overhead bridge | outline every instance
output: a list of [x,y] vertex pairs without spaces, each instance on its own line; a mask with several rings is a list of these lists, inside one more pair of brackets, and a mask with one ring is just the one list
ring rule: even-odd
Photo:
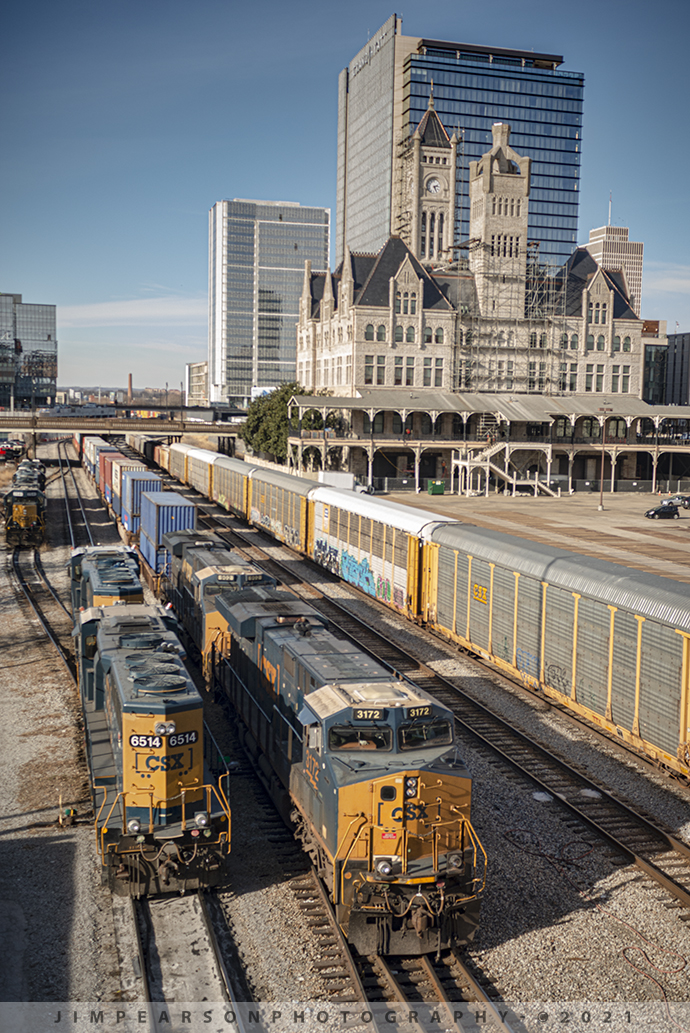
[[58,417],[46,415],[23,414],[0,412],[0,432],[11,434],[15,432],[80,432],[97,435],[110,434],[121,434],[136,431],[163,436],[189,434],[218,434],[229,436],[235,433],[237,429],[223,422],[206,422],[150,418],[89,417]]

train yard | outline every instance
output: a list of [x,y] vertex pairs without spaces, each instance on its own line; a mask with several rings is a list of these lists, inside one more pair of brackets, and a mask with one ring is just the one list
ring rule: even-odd
[[[480,1004],[500,1028],[509,1028],[493,1007],[507,1001],[684,1002],[690,995],[690,797],[687,790],[600,739],[541,697],[527,697],[499,675],[363,595],[176,482],[163,480],[198,506],[201,526],[218,530],[230,545],[327,618],[330,627],[437,699],[454,713],[460,750],[473,776],[473,821],[490,859],[477,940],[464,950],[391,957],[351,953],[307,860],[278,816],[238,742],[228,704],[218,697],[207,702],[205,718],[229,765],[233,836],[226,880],[212,893],[137,902],[130,915],[127,897],[116,905],[98,878],[77,696],[69,673],[72,659],[67,577],[63,569],[72,547],[122,542],[70,448],[64,449],[47,485],[49,528],[37,567],[26,566],[34,550],[6,548],[4,618],[6,646],[1,708],[9,715],[12,743],[30,743],[27,757],[14,744],[0,766],[0,782],[13,801],[0,825],[12,875],[0,876],[0,896],[13,902],[1,916],[22,930],[22,947],[5,1000],[240,1001],[305,1001],[350,1005],[441,1003],[446,1028],[464,1029],[457,1004]],[[39,882],[58,863],[70,917],[42,939],[36,927],[40,910],[56,911],[43,885],[37,903],[29,903],[35,875],[22,861],[39,854]],[[34,599],[35,610],[19,599],[21,581]],[[39,622],[43,618],[63,655],[61,660]],[[196,683],[203,687],[202,672],[191,670]]]

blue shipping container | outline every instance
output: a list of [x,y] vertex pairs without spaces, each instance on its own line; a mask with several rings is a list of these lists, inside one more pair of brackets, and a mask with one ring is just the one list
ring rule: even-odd
[[144,559],[152,571],[156,574],[169,574],[169,553],[162,547],[156,547],[148,536],[142,531],[139,540],[139,549]]
[[160,492],[162,481],[161,477],[147,470],[124,470],[122,476],[121,517],[123,527],[130,532],[138,532],[140,527],[141,497],[144,492]]
[[196,529],[196,506],[175,492],[149,491],[143,493],[141,499],[141,521],[140,526],[141,532],[145,533],[156,548],[160,547],[164,535],[171,532],[189,529]]

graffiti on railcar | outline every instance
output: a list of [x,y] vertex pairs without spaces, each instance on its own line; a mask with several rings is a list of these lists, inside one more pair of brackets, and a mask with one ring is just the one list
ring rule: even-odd
[[546,667],[545,676],[546,683],[558,691],[564,694],[568,694],[570,690],[570,686],[568,682],[568,677],[565,669],[555,664],[551,664]]
[[315,543],[314,552],[314,560],[335,575],[339,575],[340,571],[339,553],[337,547],[330,545],[326,539],[317,539]]
[[381,600],[387,602],[391,602],[391,584],[390,580],[379,575],[377,578],[376,587],[376,597]]
[[376,585],[375,578],[366,556],[361,561],[357,561],[349,552],[345,551],[341,554],[340,567],[340,572],[343,579],[361,589],[371,596],[376,597]]

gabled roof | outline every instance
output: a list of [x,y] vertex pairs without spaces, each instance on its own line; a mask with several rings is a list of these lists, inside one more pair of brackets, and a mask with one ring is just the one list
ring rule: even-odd
[[631,306],[626,290],[624,275],[617,271],[609,271],[601,268],[586,248],[578,248],[570,257],[564,268],[567,276],[566,299],[566,314],[572,316],[580,316],[582,312],[582,294],[598,273],[604,278],[609,289],[613,291],[613,319],[638,319]]
[[[404,262],[408,260],[415,273],[423,282],[423,295],[422,304],[425,309],[436,309],[451,311],[453,307],[444,296],[437,283],[421,265],[401,238],[396,236],[391,236],[376,257],[365,283],[359,292],[355,289],[355,304],[361,306],[369,306],[386,308],[390,305],[389,284],[390,279],[397,276]],[[356,264],[357,255],[353,255],[353,265]]]
[[450,149],[451,146],[449,137],[440,119],[433,106],[430,106],[425,113],[414,134],[414,136],[420,137],[421,143],[426,146]]

